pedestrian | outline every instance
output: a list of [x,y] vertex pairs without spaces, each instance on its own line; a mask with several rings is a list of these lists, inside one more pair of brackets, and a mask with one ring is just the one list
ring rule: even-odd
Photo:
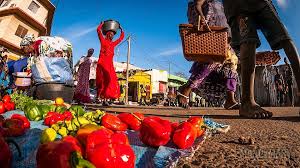
[[[191,75],[187,83],[179,88],[178,99],[180,107],[188,107],[189,98],[188,95],[193,91],[199,95],[207,100],[209,100],[207,93],[222,94],[226,95],[226,101],[224,107],[230,110],[239,108],[239,105],[235,99],[235,94],[237,82],[237,65],[238,59],[236,55],[229,45],[228,59],[223,63],[208,63],[194,62],[190,70]],[[208,25],[212,26],[216,26],[229,27],[227,23],[222,4],[216,0],[195,0],[188,3],[188,17],[189,23],[194,25],[198,25],[199,14],[201,17],[201,21],[202,25],[207,21]],[[217,92],[216,89],[219,84],[222,87]],[[230,38],[230,30],[229,33],[229,40]],[[212,105],[212,102],[208,103]]]
[[274,77],[275,86],[277,94],[277,101],[279,105],[279,106],[283,106],[284,101],[285,89],[284,80],[282,74],[280,74],[279,69],[277,66],[276,71],[276,75]]
[[120,90],[118,82],[118,80],[114,67],[113,63],[114,51],[115,47],[122,41],[124,37],[124,33],[121,27],[121,36],[115,41],[113,41],[114,36],[116,32],[110,31],[108,31],[105,35],[105,37],[103,36],[102,27],[104,23],[103,22],[98,26],[97,30],[98,34],[101,44],[101,49],[97,66],[96,77],[96,83],[98,91],[97,93],[98,93],[97,97],[104,100],[102,104],[106,106],[109,105],[108,100],[111,99],[118,99],[120,96]]
[[7,64],[3,64],[2,66],[1,64],[0,71],[0,97],[6,94],[11,94],[12,92],[12,90],[9,85],[10,83],[10,79],[8,75],[8,69]]
[[89,80],[90,74],[90,69],[92,62],[91,56],[92,58],[94,51],[94,49],[92,48],[90,49],[89,49],[86,56],[84,56],[79,60],[78,65],[79,66],[77,76],[78,82],[75,91],[74,96],[74,100],[75,100],[79,103],[89,103],[91,102],[90,93],[90,84]]
[[299,55],[295,46],[284,25],[281,21],[275,8],[271,0],[229,0],[223,0],[225,13],[232,32],[232,47],[240,52],[241,67],[242,87],[242,94],[241,107],[239,111],[240,116],[251,118],[268,118],[272,117],[272,113],[260,107],[256,102],[254,96],[254,87],[256,55],[256,50],[261,44],[258,36],[257,29],[261,29],[268,42],[273,50],[278,50],[283,48],[291,63],[292,68],[296,78],[298,89],[300,88],[300,66]]
[[140,92],[141,96],[140,101],[140,105],[146,105],[146,90],[144,86],[145,85],[140,85]]
[[[284,73],[284,77],[286,86],[287,93],[291,106],[294,106],[294,102],[293,87],[293,74],[292,69],[286,58],[284,58],[285,65],[286,65]],[[287,100],[286,98],[286,102],[287,104]]]

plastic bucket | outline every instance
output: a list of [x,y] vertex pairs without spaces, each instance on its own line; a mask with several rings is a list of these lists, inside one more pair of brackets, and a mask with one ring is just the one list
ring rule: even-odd
[[16,77],[15,81],[15,85],[21,87],[27,87],[31,85],[31,74],[28,74],[28,72],[15,72],[17,73],[12,73],[14,74],[12,75]]

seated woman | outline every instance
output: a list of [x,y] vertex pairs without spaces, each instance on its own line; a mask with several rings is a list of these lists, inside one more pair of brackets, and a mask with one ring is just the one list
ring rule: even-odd
[[[218,100],[226,98],[224,106],[227,109],[239,109],[239,105],[235,99],[235,94],[237,82],[237,65],[238,59],[236,55],[228,44],[229,48],[227,60],[223,63],[207,63],[195,62],[192,66],[190,71],[191,75],[187,83],[180,88],[178,94],[178,99],[180,107],[188,107],[189,97],[191,90],[207,100],[212,99],[218,99]],[[198,25],[199,14],[201,17],[201,24],[203,24],[207,21],[208,25],[213,26],[220,26],[228,28],[229,40],[230,38],[230,31],[224,12],[222,4],[216,0],[195,0],[188,3],[188,19],[190,24]]]

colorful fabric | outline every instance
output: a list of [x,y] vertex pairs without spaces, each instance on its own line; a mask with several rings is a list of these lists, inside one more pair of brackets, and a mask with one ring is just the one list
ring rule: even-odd
[[35,64],[32,65],[32,76],[33,78],[36,83],[42,83],[53,82],[69,84],[73,84],[73,79],[72,70],[69,64],[66,59],[62,58],[56,58],[42,57],[38,57]]
[[20,43],[21,48],[22,47],[25,46],[29,46],[31,44],[35,42],[35,38],[33,34],[28,34],[24,36]]
[[[225,27],[228,29],[229,37],[231,37],[231,35],[230,26],[228,25],[226,17],[224,13],[224,8],[221,2],[220,2],[216,0],[206,0],[202,7],[202,11],[205,17],[205,19],[209,26],[220,26]],[[188,7],[188,19],[189,23],[194,25],[198,25],[199,13],[196,8],[196,3],[194,2],[189,2]]]
[[56,53],[57,51],[62,52],[62,56],[65,58],[69,58],[72,53],[72,46],[70,42],[60,37],[56,37],[42,36],[37,38],[37,42],[38,40],[42,40],[41,44],[39,46],[39,56],[56,57]]
[[98,30],[98,34],[101,44],[101,49],[99,58],[97,66],[96,77],[96,83],[98,91],[98,95],[102,98],[111,99],[118,99],[120,96],[120,87],[118,83],[118,79],[115,71],[113,63],[114,51],[115,47],[123,40],[124,36],[124,32],[122,32],[120,37],[118,40],[114,41],[110,41],[104,38],[102,33],[101,30],[101,26],[99,26],[97,32]]
[[90,69],[92,61],[89,57],[84,57],[80,59],[78,73],[78,82],[75,91],[74,95],[74,99],[80,102],[85,103],[90,103],[91,101],[90,96],[89,79]]

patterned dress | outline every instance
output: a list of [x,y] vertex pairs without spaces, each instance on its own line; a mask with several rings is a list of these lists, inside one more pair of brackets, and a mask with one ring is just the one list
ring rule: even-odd
[[[238,75],[236,70],[237,68],[238,59],[234,51],[229,47],[228,55],[227,59],[223,64],[219,63],[207,63],[195,62],[192,66],[190,71],[191,75],[189,79],[190,87],[199,95],[208,101],[215,101],[219,102],[224,101],[226,95],[226,91],[236,91],[237,79]],[[203,6],[203,12],[206,18],[205,18],[209,26],[220,26],[227,27],[230,33],[230,31],[224,12],[223,8],[222,3],[216,0],[207,0]],[[198,18],[199,14],[196,8],[196,4],[194,2],[190,2],[188,6],[188,19],[190,24],[198,25]]]
[[90,96],[89,79],[90,69],[92,61],[89,57],[84,57],[80,59],[80,60],[78,72],[78,82],[75,91],[74,96],[74,100],[76,100],[82,103],[90,103],[91,101]]

